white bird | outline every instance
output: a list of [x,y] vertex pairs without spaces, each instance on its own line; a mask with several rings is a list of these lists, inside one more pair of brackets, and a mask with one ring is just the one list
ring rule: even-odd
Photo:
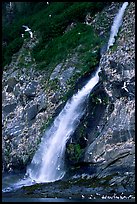
[[129,92],[127,88],[126,87],[126,82],[124,82],[124,84],[122,88],[123,90],[124,88],[126,92]]
[[49,4],[49,2],[46,3]]
[[88,141],[88,138],[87,140],[85,136],[84,139],[84,140]]
[[30,27],[29,29],[28,26],[23,25],[22,27],[26,28],[25,32],[26,31],[31,31]]
[[25,31],[29,32],[31,38],[33,38],[33,34],[31,30],[28,26],[23,25],[22,28],[23,26],[26,30]]
[[33,38],[33,34],[32,31],[29,31],[30,37]]

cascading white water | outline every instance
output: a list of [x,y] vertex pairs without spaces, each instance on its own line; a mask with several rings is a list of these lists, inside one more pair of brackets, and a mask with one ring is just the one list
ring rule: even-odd
[[111,29],[110,37],[108,42],[107,51],[111,45],[112,47],[115,41],[115,37],[117,36],[119,30],[119,26],[120,27],[122,23],[122,19],[126,8],[128,6],[128,2],[124,2],[122,6],[119,10],[117,14],[114,19]]
[[[68,101],[64,108],[55,120],[53,124],[50,129],[46,131],[45,135],[42,140],[42,141],[38,150],[34,156],[30,166],[29,166],[27,170],[27,174],[31,179],[36,181],[37,182],[47,182],[54,181],[60,179],[64,176],[65,172],[64,167],[64,158],[63,158],[67,141],[72,134],[75,130],[78,124],[80,119],[84,113],[83,105],[86,98],[92,90],[97,83],[98,83],[99,79],[98,73],[100,72],[100,68],[98,68],[97,72],[96,72],[94,77],[92,77],[89,81],[77,94],[72,97],[70,101]],[[125,10],[129,2],[125,2],[119,10],[118,13],[114,19],[113,25],[112,25],[110,37],[108,43],[108,49],[115,42],[114,38],[117,34],[122,22],[122,18]]]
[[100,70],[98,67],[97,73],[96,71],[94,78],[93,76],[86,85],[76,94],[67,103],[61,112],[55,120],[51,127],[45,134],[41,142],[40,146],[38,150],[34,156],[30,166],[29,166],[27,170],[27,174],[31,179],[36,181],[37,182],[49,182],[54,181],[60,179],[64,176],[65,172],[64,167],[64,158],[63,158],[65,150],[66,143],[69,138],[76,128],[79,123],[80,118],[81,118],[84,113],[84,109],[83,105],[85,101],[86,98],[97,83],[98,83],[99,79],[98,72],[99,74]]
[[[80,119],[84,113],[84,103],[86,99],[97,83],[98,83],[99,79],[98,73],[101,71],[99,67],[95,74],[83,88],[69,100],[59,115],[58,115],[50,129],[46,131],[43,137],[39,147],[33,158],[31,163],[27,169],[26,176],[18,182],[14,184],[15,185],[8,188],[2,190],[5,191],[9,191],[15,188],[19,188],[26,185],[30,185],[34,182],[49,182],[61,179],[65,175],[64,162],[64,154],[67,141],[75,130],[78,124]],[[108,43],[108,49],[114,42],[113,38],[117,33],[122,21],[122,17],[127,6],[129,2],[125,2],[114,19],[114,21],[111,30],[111,34]]]

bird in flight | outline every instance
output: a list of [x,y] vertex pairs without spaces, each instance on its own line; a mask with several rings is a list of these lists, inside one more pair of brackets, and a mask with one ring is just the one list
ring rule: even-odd
[[23,25],[22,28],[23,26],[26,30],[24,31],[28,31],[30,35],[31,38],[33,38],[33,34],[31,30],[28,26]]
[[28,26],[23,25],[22,27],[26,28],[25,32],[26,31],[30,31],[32,29],[28,28]]

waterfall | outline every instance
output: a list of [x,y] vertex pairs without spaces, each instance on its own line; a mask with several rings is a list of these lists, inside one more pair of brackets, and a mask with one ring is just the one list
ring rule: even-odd
[[[80,120],[84,113],[85,107],[85,102],[91,92],[95,86],[99,81],[99,77],[98,75],[101,70],[98,68],[94,75],[91,78],[84,87],[80,90],[68,101],[63,109],[54,121],[52,125],[45,133],[42,139],[38,149],[35,154],[30,165],[27,168],[25,177],[15,184],[14,183],[14,187],[9,187],[9,189],[5,189],[2,191],[9,191],[15,188],[19,188],[26,185],[30,185],[34,183],[51,182],[61,179],[65,175],[64,160],[64,155],[67,141],[71,136],[75,130],[78,125]],[[122,21],[122,17],[127,6],[129,2],[125,2],[114,19],[113,25],[112,25],[110,37],[108,43],[108,49],[114,42],[114,38],[117,34]]]
[[119,30],[120,25],[121,27],[122,21],[122,20],[124,13],[125,10],[128,5],[128,2],[124,2],[122,6],[119,10],[117,14],[114,19],[111,29],[110,37],[108,42],[107,51],[111,45],[112,47],[115,41],[115,37],[116,37]]
[[10,10],[12,7],[12,2],[10,2]]
[[95,74],[83,88],[68,101],[63,109],[57,117],[53,123],[50,129],[46,131],[38,150],[35,154],[32,161],[30,166],[27,169],[27,174],[31,179],[36,181],[37,182],[49,182],[61,179],[64,175],[65,174],[64,165],[64,155],[66,144],[66,143],[76,128],[79,123],[80,119],[84,113],[84,107],[85,100],[88,96],[91,91],[98,82],[99,78],[98,74],[100,71],[99,67],[97,71]]
[[[90,93],[96,84],[98,83],[99,79],[98,73],[100,72],[100,68],[99,67],[95,74],[83,88],[68,101],[64,108],[55,120],[49,130],[47,130],[42,140],[38,150],[35,154],[32,160],[31,164],[27,169],[27,174],[31,179],[36,181],[37,182],[49,182],[61,179],[64,175],[65,174],[64,163],[64,153],[65,151],[66,143],[72,134],[75,130],[78,124],[80,119],[84,113],[84,103],[86,98]],[[122,18],[125,10],[129,2],[125,2],[119,10],[118,13],[114,19],[113,26],[112,24],[110,37],[108,43],[108,49],[115,42],[114,38],[117,34],[120,26],[122,22]]]

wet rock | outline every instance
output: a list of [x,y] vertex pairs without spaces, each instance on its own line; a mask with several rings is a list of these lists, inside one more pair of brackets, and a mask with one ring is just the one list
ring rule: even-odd
[[38,105],[31,105],[33,106],[29,107],[25,110],[26,114],[26,117],[27,121],[30,121],[35,118],[38,112]]
[[[129,20],[128,13],[130,10],[134,10],[134,4],[130,4],[128,8],[127,12],[123,21],[122,27],[127,29],[125,31],[121,31],[118,38],[116,42],[117,46],[115,50],[111,49],[103,55],[101,59],[100,64],[101,69],[105,71],[105,79],[102,75],[103,86],[105,90],[109,97],[109,99],[103,110],[102,108],[98,109],[98,115],[94,114],[95,109],[100,106],[102,104],[91,105],[94,109],[90,109],[86,112],[85,119],[82,120],[83,129],[81,127],[81,131],[76,134],[77,130],[75,132],[73,136],[76,135],[79,137],[80,133],[83,130],[83,139],[84,137],[89,140],[87,142],[87,146],[85,149],[84,159],[83,163],[89,163],[89,165],[94,164],[97,169],[97,173],[95,173],[98,178],[103,178],[108,177],[108,181],[112,175],[113,180],[112,180],[111,186],[116,193],[115,185],[121,184],[126,190],[130,183],[131,187],[128,190],[134,192],[135,156],[134,152],[135,146],[134,140],[135,134],[134,114],[135,112],[135,99],[134,95],[135,91],[134,82],[135,69],[134,68],[135,64],[134,58],[135,54],[135,50],[134,43],[131,43],[131,37],[127,36],[127,32],[131,32],[134,39],[135,35],[132,25],[130,24],[134,25],[134,20],[135,16],[132,16],[132,22],[129,23],[128,18]],[[122,50],[123,45],[125,42],[126,38],[126,48],[127,46],[126,52]],[[129,182],[129,177],[127,174],[125,177],[124,173],[129,171],[130,168],[130,176],[131,180]],[[95,100],[91,102],[99,102],[92,95],[91,99]],[[89,113],[90,123],[86,123],[88,118],[87,116]],[[127,50],[129,51],[127,55]],[[116,178],[116,174],[118,174]]]
[[115,61],[111,60],[110,63],[110,67],[114,69],[117,67],[117,63]]
[[5,105],[3,108],[3,110],[6,114],[10,114],[9,113],[14,111],[17,105],[16,103],[12,103],[12,104]]
[[23,92],[28,98],[30,97],[34,97],[36,95],[36,91],[38,83],[39,82],[33,81],[28,84]]

